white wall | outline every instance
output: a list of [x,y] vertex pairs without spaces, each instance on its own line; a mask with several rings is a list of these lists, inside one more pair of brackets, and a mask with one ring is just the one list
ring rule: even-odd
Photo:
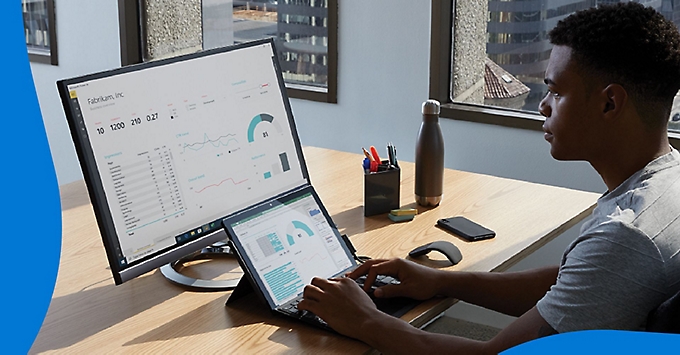
[[56,81],[94,72],[120,67],[120,54],[117,1],[107,0],[89,0],[87,1],[56,1],[55,5],[57,41],[59,65],[55,66],[47,64],[31,63],[31,68],[58,180],[60,185],[82,179],[82,176],[70,136],[69,130],[56,87]]
[[[416,135],[421,121],[420,106],[428,97],[430,22],[430,1],[384,0],[344,0],[339,3],[339,53],[338,104],[328,104],[292,99],[292,105],[302,144],[360,153],[361,146],[382,146],[391,141],[398,147],[399,159],[413,162]],[[59,79],[120,66],[117,10],[116,1],[94,0],[83,2],[64,1],[57,3],[58,36],[60,57],[60,67],[32,64],[35,81],[60,184],[64,184],[81,178],[68,130],[54,82]],[[446,143],[446,167],[554,185],[599,192],[605,189],[597,174],[586,163],[556,162],[550,157],[548,144],[544,141],[542,133],[482,124],[442,119],[441,124]],[[578,231],[576,226],[513,268],[518,269],[558,263],[562,252]],[[458,311],[454,309],[447,314],[499,326],[507,323],[507,319],[488,317],[478,312]]]

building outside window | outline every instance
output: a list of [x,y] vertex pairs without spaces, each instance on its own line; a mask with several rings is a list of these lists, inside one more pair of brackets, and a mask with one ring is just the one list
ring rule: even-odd
[[56,41],[54,7],[53,0],[21,0],[25,38],[30,60],[54,65],[58,65],[56,50]]
[[[546,35],[560,20],[577,11],[600,5],[623,2],[619,0],[535,0],[531,1],[515,0],[490,0],[486,1],[468,0],[433,0],[433,17],[439,9],[447,9],[453,14],[446,24],[439,23],[433,18],[433,38],[444,37],[438,43],[448,43],[448,48],[433,49],[433,54],[441,57],[441,62],[446,60],[447,50],[451,61],[447,83],[439,83],[439,89],[434,91],[444,102],[466,104],[450,106],[465,110],[465,106],[475,106],[477,111],[501,109],[493,122],[510,125],[499,120],[515,120],[519,117],[542,120],[537,114],[538,104],[548,91],[543,81],[552,46]],[[633,0],[654,8],[677,25],[680,24],[680,0]],[[675,99],[669,124],[669,131],[680,133],[680,95]],[[435,31],[451,31],[451,35],[435,35]],[[449,89],[445,96],[443,92],[445,85]],[[435,87],[438,79],[433,77]]]
[[337,0],[262,0],[256,1],[234,0],[123,0],[129,6],[127,11],[121,6],[122,24],[131,19],[129,7],[136,6],[137,19],[130,22],[132,27],[139,24],[140,32],[137,41],[122,40],[123,52],[139,47],[141,52],[138,60],[123,60],[124,64],[154,60],[265,38],[274,38],[285,82],[291,97],[306,98],[335,103],[336,79],[335,18],[337,14]]

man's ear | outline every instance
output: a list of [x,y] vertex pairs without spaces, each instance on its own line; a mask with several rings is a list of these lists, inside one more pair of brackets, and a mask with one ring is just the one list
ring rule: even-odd
[[605,87],[601,93],[604,100],[604,104],[603,113],[605,116],[605,118],[613,119],[619,115],[622,111],[628,101],[628,95],[625,89],[621,85],[617,84],[611,84]]

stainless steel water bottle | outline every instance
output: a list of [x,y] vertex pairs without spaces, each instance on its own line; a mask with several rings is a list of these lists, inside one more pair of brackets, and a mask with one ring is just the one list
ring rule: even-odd
[[415,162],[416,171],[415,174],[415,199],[418,204],[424,206],[436,206],[441,202],[443,187],[444,155],[444,142],[443,137],[439,123],[440,103],[436,100],[428,100],[423,103],[422,108],[423,119],[421,124],[416,143]]

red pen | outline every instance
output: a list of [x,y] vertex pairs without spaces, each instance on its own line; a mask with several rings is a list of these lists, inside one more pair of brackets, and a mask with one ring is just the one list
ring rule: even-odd
[[382,162],[376,149],[374,146],[370,146],[370,150],[374,160],[379,164],[382,163]]

